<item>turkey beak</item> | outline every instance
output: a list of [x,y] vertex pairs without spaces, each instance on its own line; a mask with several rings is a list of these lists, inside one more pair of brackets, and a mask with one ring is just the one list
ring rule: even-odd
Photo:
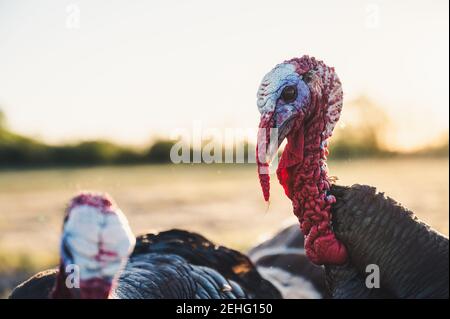
[[278,152],[279,147],[292,129],[296,115],[295,110],[287,105],[276,110],[276,112],[271,112],[263,113],[260,120],[257,141],[257,146],[258,162],[270,164]]

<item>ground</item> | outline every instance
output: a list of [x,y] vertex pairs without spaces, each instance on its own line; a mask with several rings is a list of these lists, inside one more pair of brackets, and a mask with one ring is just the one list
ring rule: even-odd
[[[272,187],[271,202],[268,208],[263,200],[254,165],[154,165],[150,166],[134,166],[92,168],[0,171],[0,296],[5,296],[11,288],[35,270],[56,263],[63,208],[72,195],[81,190],[100,190],[109,192],[126,214],[135,233],[168,229],[175,227],[198,231],[214,241],[238,249],[245,250],[285,224],[295,222],[290,202],[285,196],[275,177],[272,177]],[[344,185],[360,183],[373,185],[415,212],[417,216],[448,237],[449,187],[448,181],[449,165],[448,159],[390,159],[386,160],[372,160],[330,161],[329,166],[330,174],[339,177],[338,183]]]

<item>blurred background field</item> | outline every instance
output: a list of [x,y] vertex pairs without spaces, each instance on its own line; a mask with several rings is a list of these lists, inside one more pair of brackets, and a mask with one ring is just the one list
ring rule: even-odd
[[[81,190],[102,190],[110,193],[127,215],[135,233],[162,230],[177,227],[200,232],[215,241],[243,251],[286,224],[295,222],[289,201],[283,194],[278,182],[273,178],[271,204],[267,211],[258,184],[255,167],[249,164],[239,165],[169,165],[158,165],[28,170],[9,170],[0,172],[0,289],[4,296],[9,289],[34,272],[57,263],[58,243],[64,207],[72,195]],[[404,159],[366,159],[333,161],[329,162],[330,174],[338,176],[340,184],[349,185],[356,183],[370,184],[385,192],[415,212],[418,217],[448,236],[449,188],[448,173],[448,158],[427,159],[419,158]]]

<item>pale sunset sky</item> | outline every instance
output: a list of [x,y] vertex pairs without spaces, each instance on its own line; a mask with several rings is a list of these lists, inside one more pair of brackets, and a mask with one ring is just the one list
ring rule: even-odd
[[445,0],[422,1],[332,0],[308,1],[301,0],[253,1],[170,0],[140,1],[87,0],[83,1],[40,0],[0,0],[0,109],[6,113],[10,129],[56,143],[79,139],[106,138],[129,144],[145,143],[153,136],[168,136],[177,128],[191,128],[193,121],[201,121],[205,127],[230,128],[256,128],[259,119],[255,95],[262,76],[276,64],[292,57],[309,54],[335,67],[342,81],[346,100],[365,94],[382,107],[396,125],[390,141],[394,147],[405,149],[417,147],[447,131],[449,126],[449,2]]

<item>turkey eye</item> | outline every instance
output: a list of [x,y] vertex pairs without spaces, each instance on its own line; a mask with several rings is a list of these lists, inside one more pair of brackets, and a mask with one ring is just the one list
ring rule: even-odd
[[281,97],[285,103],[289,103],[295,101],[297,97],[297,87],[295,86],[286,86],[283,90],[281,94]]

